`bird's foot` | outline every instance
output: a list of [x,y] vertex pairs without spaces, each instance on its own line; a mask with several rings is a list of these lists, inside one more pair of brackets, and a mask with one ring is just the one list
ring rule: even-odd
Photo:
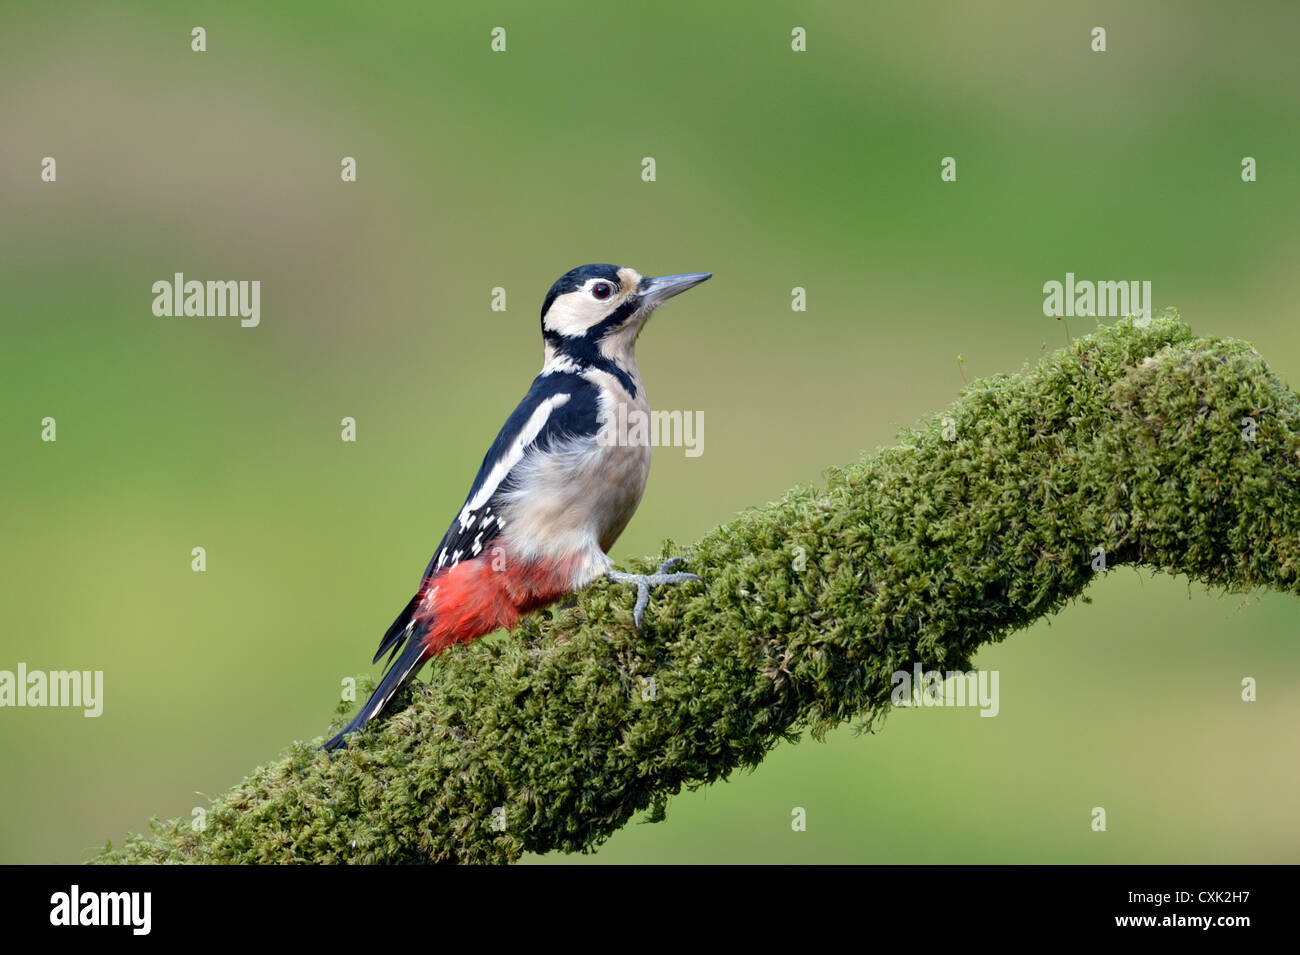
[[637,597],[633,613],[636,630],[641,633],[644,614],[650,598],[650,591],[660,586],[702,581],[700,577],[694,574],[682,572],[673,573],[672,569],[681,562],[682,558],[676,557],[664,561],[655,574],[632,574],[615,571],[608,571],[607,578],[614,582],[634,585],[637,589]]

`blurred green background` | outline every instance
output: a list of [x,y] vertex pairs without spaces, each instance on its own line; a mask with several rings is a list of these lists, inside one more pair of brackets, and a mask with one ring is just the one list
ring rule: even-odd
[[[541,363],[537,308],[553,278],[578,263],[614,261],[653,274],[710,269],[716,278],[658,314],[639,346],[652,405],[704,412],[704,455],[658,448],[647,496],[614,557],[653,552],[666,536],[684,544],[735,513],[892,439],[897,428],[954,400],[967,377],[1013,370],[1096,324],[1044,318],[1042,283],[1065,277],[1152,280],[1156,308],[1174,304],[1199,333],[1250,339],[1283,378],[1300,384],[1295,305],[1300,7],[1293,3],[662,3],[650,5],[381,3],[5,3],[0,18],[0,535],[1,668],[103,669],[106,711],[0,710],[0,862],[77,861],[157,814],[184,817],[295,739],[324,732],[342,677],[359,674],[460,503],[485,448]],[[893,713],[879,732],[779,747],[756,771],[672,800],[665,824],[628,826],[587,862],[1298,862],[1299,606],[1287,596],[1221,597],[1180,579],[1120,568],[1097,583],[1084,603],[980,653],[977,664],[1001,671],[1001,715],[938,709]],[[154,318],[151,285],[178,270],[192,278],[261,280],[261,327],[242,329],[234,319]],[[341,157],[357,157],[358,182],[340,182]],[[958,182],[940,183],[941,157],[957,158]],[[1107,27],[1108,53],[1091,53],[1089,31]],[[1259,182],[1240,181],[1242,156],[1258,159]],[[1258,679],[1259,702],[1240,702],[1242,677]],[[489,52],[492,27],[507,28],[507,53]],[[206,27],[208,52],[190,52],[191,27]],[[56,157],[58,182],[40,182],[41,157]],[[357,418],[358,442],[340,441],[341,417]],[[57,418],[58,443],[40,441],[42,417]],[[1090,831],[1092,806],[1107,808],[1108,832]],[[791,27],[807,29],[807,53],[790,51]],[[792,287],[807,288],[808,312],[790,311]],[[192,547],[207,548],[208,572],[190,571]],[[489,310],[492,287],[507,288],[508,311]],[[656,157],[658,181],[641,181],[641,157]],[[807,810],[807,832],[791,831],[792,808]]]

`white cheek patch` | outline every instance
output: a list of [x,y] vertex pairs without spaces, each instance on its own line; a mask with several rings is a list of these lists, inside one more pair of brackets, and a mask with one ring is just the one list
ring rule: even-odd
[[544,329],[565,337],[580,337],[611,314],[638,287],[639,279],[629,282],[630,276],[619,274],[624,281],[623,292],[604,300],[593,299],[589,289],[600,279],[593,279],[584,284],[583,288],[557,297],[545,316]]
[[587,330],[601,321],[607,313],[606,303],[593,299],[587,290],[583,289],[557,297],[547,314],[545,322],[545,329],[565,337],[577,337],[585,334]]

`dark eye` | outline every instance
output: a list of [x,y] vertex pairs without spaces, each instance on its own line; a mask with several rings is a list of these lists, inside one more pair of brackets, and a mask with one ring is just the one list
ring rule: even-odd
[[601,300],[608,298],[612,294],[613,290],[612,286],[608,283],[603,282],[599,282],[592,286],[591,292],[596,299]]

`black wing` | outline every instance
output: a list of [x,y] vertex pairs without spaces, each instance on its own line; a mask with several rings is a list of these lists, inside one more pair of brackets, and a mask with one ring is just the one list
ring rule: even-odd
[[[599,390],[579,374],[556,373],[537,378],[524,398],[507,420],[485,456],[461,511],[446,532],[426,569],[422,582],[437,573],[452,568],[462,559],[475,557],[500,534],[500,523],[497,514],[502,494],[512,486],[512,473],[528,454],[546,450],[566,437],[596,434]],[[514,462],[507,468],[497,466],[510,462]]]
[[[428,579],[450,569],[462,560],[475,558],[496,541],[501,531],[499,508],[503,493],[511,488],[515,468],[531,453],[543,452],[566,438],[597,433],[600,389],[583,377],[569,372],[537,376],[527,394],[506,421],[484,458],[460,512],[452,522],[430,560],[421,581],[421,590]],[[418,592],[385,633],[373,662],[377,662],[386,652],[400,650],[412,615],[421,598]]]

